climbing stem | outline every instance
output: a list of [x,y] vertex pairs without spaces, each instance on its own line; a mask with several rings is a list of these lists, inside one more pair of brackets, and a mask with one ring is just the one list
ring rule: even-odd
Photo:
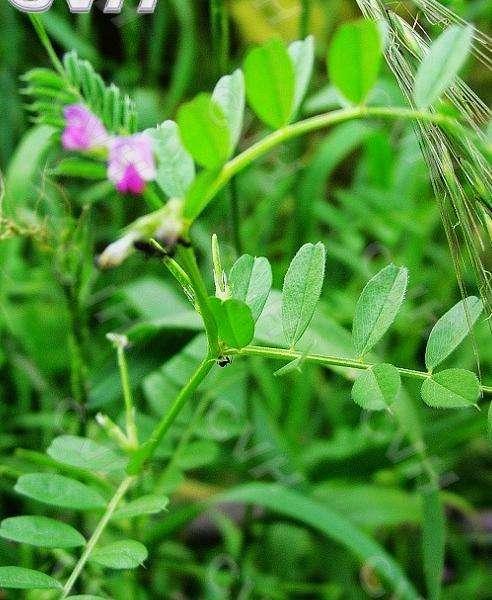
[[134,481],[135,477],[127,476],[120,484],[115,493],[109,502],[105,511],[97,525],[92,535],[86,545],[81,556],[77,562],[62,591],[61,599],[67,598],[99,540],[103,532],[115,511],[118,505]]

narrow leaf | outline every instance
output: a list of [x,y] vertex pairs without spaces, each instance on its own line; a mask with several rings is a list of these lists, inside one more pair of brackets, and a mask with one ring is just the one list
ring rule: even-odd
[[263,309],[271,289],[272,281],[272,271],[268,259],[261,257],[253,257],[249,255],[242,255],[234,264],[231,269],[229,277],[229,283],[233,297],[244,302],[250,307],[254,321],[258,319]]
[[447,358],[464,339],[479,317],[482,311],[483,307],[481,300],[477,297],[471,296],[459,302],[441,317],[436,323],[431,331],[427,344],[425,355],[425,363],[428,370],[432,370]]
[[150,495],[146,495],[130,502],[116,510],[113,516],[116,519],[123,518],[128,519],[136,517],[141,515],[156,514],[166,509],[169,502],[168,498],[164,496]]
[[223,76],[218,82],[213,92],[212,97],[222,109],[227,120],[230,134],[231,145],[231,149],[234,150],[240,138],[243,124],[245,105],[245,87],[244,76],[241,70],[238,69],[230,75]]
[[181,139],[185,147],[199,164],[208,169],[218,168],[225,163],[229,156],[232,148],[228,123],[222,108],[209,94],[201,93],[194,99],[180,107],[177,117]]
[[211,309],[216,320],[219,331],[219,337],[228,345],[234,348],[241,348],[247,346],[252,340],[254,336],[254,322],[251,311],[248,305],[241,301],[234,298],[223,301],[218,298],[213,297],[209,299]]
[[144,545],[137,541],[133,540],[121,540],[95,549],[91,555],[90,560],[108,568],[119,569],[130,569],[138,567],[146,560],[148,553]]
[[147,132],[153,139],[154,150],[156,155],[158,164],[156,180],[158,184],[162,189],[170,198],[174,197],[183,198],[191,185],[195,177],[195,168],[193,160],[189,153],[185,149],[181,141],[177,124],[171,120],[167,120],[155,129],[147,130]]
[[474,28],[470,25],[463,27],[453,24],[434,41],[419,67],[415,80],[414,96],[416,104],[419,109],[424,109],[436,101],[449,87],[468,58],[472,45]]
[[0,569],[0,588],[11,589],[61,589],[62,585],[55,579],[41,572],[25,568],[14,566],[2,566]]
[[367,410],[380,410],[385,409],[395,401],[401,386],[401,380],[399,372],[393,365],[382,363],[374,366],[362,372],[355,381],[352,390],[352,398],[358,405]]
[[294,98],[292,110],[292,117],[296,114],[299,109],[307,91],[312,75],[314,63],[314,52],[315,48],[314,37],[311,35],[304,40],[294,42],[289,46],[288,51],[294,66],[295,87],[294,94]]
[[461,408],[476,405],[480,395],[480,383],[475,373],[462,369],[449,369],[434,374],[424,381],[421,390],[421,394],[425,403],[432,407],[443,408]]
[[424,571],[427,589],[427,598],[430,600],[439,600],[441,591],[441,587],[444,564],[444,558],[446,531],[444,511],[440,497],[438,488],[434,488],[430,490],[425,489],[422,495],[423,522],[422,523],[422,548]]
[[110,472],[124,469],[127,463],[126,459],[118,455],[110,449],[100,445],[90,439],[69,435],[65,435],[55,438],[47,450],[49,456],[60,463],[75,467],[93,471]]
[[106,502],[100,494],[86,485],[72,479],[60,475],[48,473],[36,473],[23,475],[19,478],[14,488],[17,492],[46,504],[78,510],[100,509],[106,507]]
[[335,34],[328,52],[328,70],[331,81],[347,100],[356,104],[362,103],[376,83],[380,67],[382,54],[382,43],[380,31],[376,22],[365,20],[359,20],[342,25]]
[[325,246],[319,241],[316,245],[309,243],[301,247],[292,261],[286,274],[284,281],[282,295],[282,323],[284,334],[288,343],[292,347],[297,343],[304,333],[312,320],[316,306],[319,300],[323,283],[325,268]]
[[287,124],[292,114],[295,91],[294,66],[285,46],[280,40],[274,39],[260,47],[253,49],[246,58],[244,65],[244,72],[246,84],[246,92],[249,104],[263,122],[272,128],[277,129]]
[[358,355],[363,356],[378,342],[393,322],[404,298],[406,290],[408,277],[407,269],[390,264],[374,276],[363,289],[356,306],[352,333],[354,346]]
[[81,546],[85,544],[85,539],[81,534],[68,524],[45,517],[39,516],[21,516],[4,519],[0,525],[0,536],[10,540],[31,545],[49,548],[69,548]]

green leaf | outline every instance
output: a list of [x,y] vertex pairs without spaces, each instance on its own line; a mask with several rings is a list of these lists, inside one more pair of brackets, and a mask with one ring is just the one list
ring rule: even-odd
[[277,129],[287,124],[291,117],[294,103],[295,87],[294,66],[285,46],[281,40],[273,39],[262,46],[251,50],[244,63],[244,72],[246,84],[246,92],[249,104],[262,121],[272,128]]
[[189,153],[185,149],[182,144],[177,124],[173,121],[167,120],[155,129],[146,131],[152,137],[154,149],[157,159],[158,164],[156,181],[165,193],[171,198],[175,197],[184,198],[195,177],[195,168],[193,160]]
[[355,381],[352,390],[352,398],[357,404],[366,410],[381,410],[387,408],[395,401],[401,386],[401,378],[397,369],[391,364],[382,363],[374,366],[362,372]]
[[221,187],[215,185],[220,171],[218,168],[214,170],[204,170],[199,173],[188,191],[186,195],[183,211],[183,218],[193,220],[202,212],[218,189]]
[[124,469],[127,463],[126,459],[118,455],[110,449],[95,442],[89,439],[70,435],[64,435],[55,438],[47,450],[48,455],[55,460],[63,464],[92,471],[110,472]]
[[121,518],[128,519],[136,517],[141,515],[156,514],[166,509],[169,502],[168,498],[164,496],[150,495],[145,495],[122,506],[113,513],[113,518],[117,519]]
[[481,300],[477,297],[471,296],[459,302],[441,317],[436,323],[432,329],[427,344],[425,354],[425,363],[429,372],[446,359],[465,338],[481,314],[483,307]]
[[347,100],[356,104],[362,103],[376,83],[380,67],[382,54],[382,41],[380,31],[376,22],[365,20],[359,20],[342,25],[337,31],[334,36],[328,52],[328,70],[331,81]]
[[314,63],[314,56],[315,46],[314,37],[311,35],[304,40],[294,42],[289,46],[288,51],[294,67],[295,83],[294,98],[292,110],[292,117],[296,114],[299,109],[307,91],[312,75]]
[[416,74],[415,80],[414,97],[418,109],[424,109],[436,101],[452,84],[469,55],[472,45],[474,29],[472,25],[464,27],[453,25],[440,35],[431,45],[429,51],[423,59]]
[[358,355],[362,357],[381,339],[394,320],[404,298],[408,279],[407,269],[390,264],[373,277],[364,288],[357,302],[354,319],[352,334],[354,346]]
[[53,173],[58,176],[67,177],[77,177],[89,180],[101,181],[107,179],[107,168],[105,164],[92,160],[76,157],[71,157],[60,161],[53,170]]
[[85,545],[85,539],[81,534],[68,524],[45,517],[39,516],[20,516],[4,519],[0,525],[0,536],[10,540],[31,545],[49,548],[69,548],[81,546]]
[[316,245],[309,243],[302,246],[292,261],[285,276],[282,293],[282,306],[281,311],[283,331],[289,346],[293,347],[302,336],[312,320],[316,306],[319,300],[323,283],[325,268],[325,246],[319,241]]
[[433,488],[430,490],[425,487],[422,496],[422,510],[423,514],[422,531],[422,550],[424,571],[427,589],[427,597],[430,600],[438,600],[441,596],[441,587],[444,564],[446,531],[445,515],[438,488]]
[[55,579],[41,572],[25,568],[14,566],[0,566],[0,589],[61,589],[62,585]]
[[100,494],[86,485],[75,480],[60,475],[48,473],[34,473],[23,475],[19,478],[14,488],[17,492],[36,500],[50,505],[78,510],[85,510],[105,508],[106,502]]
[[238,487],[216,497],[215,502],[246,502],[263,507],[286,517],[297,520],[322,533],[346,548],[364,564],[370,565],[373,570],[396,591],[400,600],[418,600],[419,596],[394,558],[381,546],[349,520],[329,507],[326,502],[318,502],[297,491],[289,490],[277,484],[263,483],[253,483]]
[[234,348],[241,348],[247,346],[252,340],[254,336],[254,322],[250,307],[240,300],[233,298],[223,301],[218,298],[212,297],[209,298],[210,306],[216,320],[219,331],[219,337],[228,345]]
[[181,139],[185,147],[199,164],[207,169],[214,169],[223,165],[227,160],[231,151],[231,140],[228,123],[222,108],[209,94],[202,93],[189,102],[179,108],[177,118]]
[[247,254],[240,257],[234,264],[231,269],[229,276],[229,283],[233,298],[241,300],[247,304],[250,308],[254,321],[258,319],[263,309],[271,289],[272,281],[272,271],[268,259],[261,257],[253,257]]
[[245,106],[245,87],[244,76],[241,70],[237,69],[230,75],[223,76],[218,82],[213,92],[212,97],[215,101],[222,109],[227,120],[230,136],[232,150],[234,150],[240,138],[242,130]]
[[133,540],[121,540],[95,549],[91,555],[90,560],[105,567],[116,569],[130,569],[138,567],[146,560],[148,553],[144,545],[137,541]]
[[425,403],[432,407],[443,408],[461,408],[476,405],[481,393],[480,383],[475,373],[462,369],[449,369],[434,374],[424,381],[421,390],[421,394]]

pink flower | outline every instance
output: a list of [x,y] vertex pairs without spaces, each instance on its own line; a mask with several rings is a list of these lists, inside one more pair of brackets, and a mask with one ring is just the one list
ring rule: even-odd
[[145,134],[137,134],[127,137],[115,137],[110,146],[108,172],[108,178],[115,184],[118,191],[122,193],[130,193],[136,195],[142,193],[145,187],[147,181],[155,180],[156,174],[156,170],[151,139]]
[[79,104],[75,104],[64,107],[64,114],[66,121],[66,126],[62,136],[62,143],[64,148],[68,150],[74,150],[85,151],[100,147],[104,147],[107,143],[109,138],[107,131],[101,121],[84,106]]

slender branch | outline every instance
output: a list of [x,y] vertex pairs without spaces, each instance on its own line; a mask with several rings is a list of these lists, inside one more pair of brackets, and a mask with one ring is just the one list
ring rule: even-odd
[[63,589],[61,599],[67,598],[90,556],[98,542],[104,530],[111,518],[119,503],[126,493],[134,481],[134,477],[128,476],[121,483],[108,504],[106,509],[95,529],[91,537],[87,543],[81,556],[77,562]]
[[221,189],[239,172],[248,166],[255,160],[266,154],[279,145],[307,133],[323,129],[337,124],[356,119],[367,118],[401,119],[413,121],[423,121],[438,124],[455,131],[461,131],[462,127],[455,119],[442,114],[395,107],[374,107],[361,106],[357,107],[339,109],[287,125],[270,134],[255,144],[251,146],[224,165],[217,175],[204,190],[198,203],[194,197],[193,202],[184,203],[184,216],[188,221],[188,226],[196,219]]
[[[302,353],[303,352],[288,349],[256,346],[249,346],[239,350],[235,349],[228,349],[224,352],[229,355],[257,356],[285,361],[288,362],[299,359],[309,363],[317,364],[323,366],[335,366],[361,370],[367,370],[375,365],[371,363],[367,363],[352,359],[318,354]],[[402,367],[396,367],[400,374],[404,377],[422,380],[428,379],[430,375],[428,372],[404,368]],[[492,388],[487,386],[481,386],[482,393],[492,393]]]
[[188,382],[180,391],[169,409],[155,428],[148,439],[135,453],[128,467],[127,472],[131,475],[138,475],[144,467],[146,462],[151,458],[167,432],[177,417],[184,406],[210,371],[215,363],[215,357],[207,356],[200,364]]
[[121,384],[123,392],[125,407],[126,433],[130,447],[136,448],[138,445],[138,437],[135,419],[135,409],[133,403],[132,393],[129,378],[127,363],[125,353],[125,348],[123,344],[119,344],[117,347],[117,353]]

